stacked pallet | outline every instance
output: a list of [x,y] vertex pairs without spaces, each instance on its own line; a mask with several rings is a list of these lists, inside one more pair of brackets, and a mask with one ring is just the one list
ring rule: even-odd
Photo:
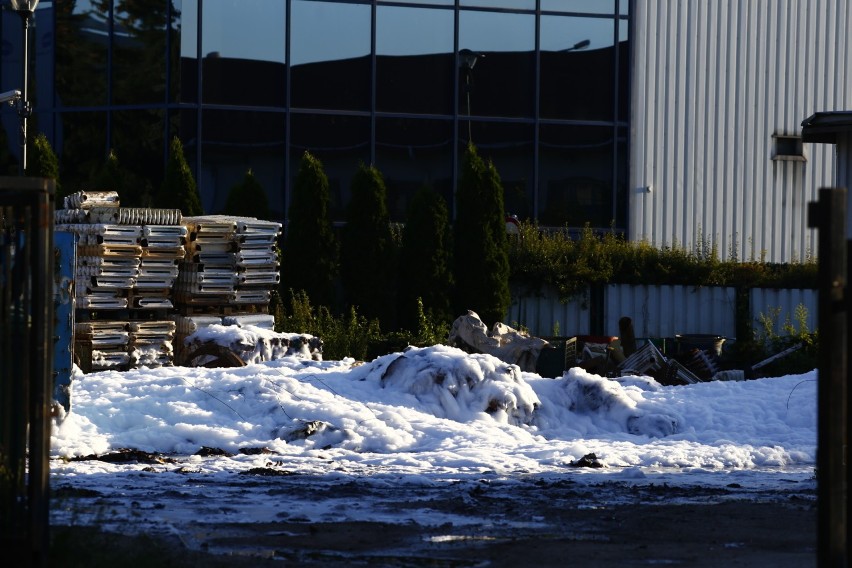
[[219,215],[184,217],[183,222],[188,232],[188,241],[185,259],[180,266],[180,273],[175,286],[175,300],[180,311],[185,314],[216,312],[224,306],[230,306],[232,313],[267,312],[272,292],[279,282],[279,264],[275,245],[282,228],[281,223],[259,220],[254,218]]
[[173,361],[174,320],[165,316],[173,308],[172,291],[179,269],[178,264],[185,254],[186,229],[181,223],[181,212],[173,209],[121,208],[116,192],[80,191],[64,199],[64,208],[55,212],[56,230],[74,233],[77,241],[77,258],[75,280],[76,319],[75,330],[75,349],[79,364],[84,371],[170,365]]

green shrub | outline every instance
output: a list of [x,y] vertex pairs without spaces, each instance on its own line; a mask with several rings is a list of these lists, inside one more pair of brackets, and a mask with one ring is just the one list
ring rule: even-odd
[[265,191],[250,168],[240,182],[232,186],[227,197],[223,213],[229,215],[247,217],[253,217],[259,219],[267,220],[271,218],[271,214],[267,196]]
[[415,194],[409,207],[406,224],[403,232],[399,264],[399,325],[402,329],[411,330],[417,329],[425,312],[437,320],[451,322],[454,318],[450,304],[453,286],[453,278],[451,260],[451,238],[452,234],[446,202],[439,194],[430,188],[424,187]]
[[586,227],[577,237],[561,232],[543,231],[535,224],[528,221],[521,224],[521,238],[513,239],[509,251],[512,283],[533,294],[549,286],[555,288],[564,302],[583,296],[590,285],[616,284],[756,287],[817,288],[817,262],[809,256],[805,261],[787,264],[770,264],[757,261],[741,262],[734,258],[719,260],[717,249],[706,240],[700,240],[691,251],[677,246],[657,248],[643,241],[630,241],[611,231],[599,234]]
[[31,145],[32,150],[29,154],[26,173],[27,176],[45,178],[54,180],[57,203],[59,204],[66,194],[63,191],[59,179],[59,164],[58,159],[51,146],[45,134],[39,133],[34,139]]
[[488,326],[504,319],[511,301],[509,283],[510,269],[506,231],[503,190],[500,178],[493,163],[484,161],[478,154],[473,144],[469,144],[464,155],[456,197],[456,218],[454,228],[455,313],[459,315],[474,310]]
[[341,232],[341,276],[347,307],[354,307],[366,317],[379,319],[384,329],[394,329],[396,325],[396,246],[387,208],[387,192],[382,175],[376,168],[361,163],[353,179],[351,196],[346,215],[346,223]]
[[334,234],[328,210],[330,198],[329,183],[321,162],[310,153],[304,152],[295,180],[284,235],[284,244],[281,253],[281,290],[303,292],[317,303],[329,307],[336,306],[334,285],[339,271],[339,246]]
[[172,209],[179,209],[184,216],[198,216],[204,214],[199,193],[194,178],[185,158],[182,144],[178,138],[174,137],[171,142],[165,177],[156,201],[158,207]]
[[290,291],[289,310],[279,305],[276,314],[276,330],[282,333],[303,333],[319,337],[323,342],[323,358],[327,360],[341,360],[348,357],[367,361],[372,345],[383,340],[378,320],[370,320],[358,315],[354,307],[344,314],[336,317],[326,306],[313,307],[307,295],[303,292],[294,293]]
[[143,180],[121,165],[115,152],[111,150],[106,160],[93,175],[89,187],[96,191],[116,191],[119,196],[120,204],[124,207],[153,207],[152,188],[148,180]]

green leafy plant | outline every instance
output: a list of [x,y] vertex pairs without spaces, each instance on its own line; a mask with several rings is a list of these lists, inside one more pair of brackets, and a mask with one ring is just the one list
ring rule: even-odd
[[367,360],[373,344],[383,339],[378,320],[368,320],[365,316],[358,315],[354,307],[343,314],[335,317],[326,306],[313,307],[306,293],[290,291],[289,310],[285,310],[283,305],[279,305],[276,314],[276,330],[282,333],[299,333],[310,334],[323,340],[323,358],[330,360],[339,360],[349,357],[359,360]]
[[578,234],[542,230],[534,223],[527,221],[521,224],[521,238],[511,240],[509,251],[512,284],[528,292],[534,293],[546,287],[553,287],[564,301],[584,298],[589,286],[607,284],[712,286],[816,288],[817,262],[809,255],[803,261],[786,264],[773,264],[757,261],[740,262],[735,258],[719,259],[717,248],[707,239],[701,238],[692,250],[677,246],[657,248],[644,241],[629,241],[623,236],[611,231],[597,233],[586,227]]

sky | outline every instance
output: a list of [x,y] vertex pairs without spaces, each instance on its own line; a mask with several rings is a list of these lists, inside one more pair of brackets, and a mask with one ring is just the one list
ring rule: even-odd
[[[352,360],[326,361],[305,351],[286,354],[262,349],[272,339],[294,337],[249,325],[243,327],[211,325],[187,339],[249,346],[243,358],[250,363],[239,368],[165,367],[124,371],[76,372],[72,381],[70,407],[55,419],[51,443],[51,489],[92,491],[92,507],[67,506],[60,500],[51,502],[51,524],[108,523],[116,530],[149,526],[174,531],[203,517],[206,522],[262,522],[282,518],[282,501],[270,498],[268,489],[237,474],[263,468],[299,474],[286,483],[345,485],[351,483],[420,487],[480,482],[484,477],[504,484],[508,495],[514,483],[569,478],[577,483],[658,484],[710,487],[739,487],[743,493],[797,487],[813,492],[817,442],[816,373],[741,381],[714,381],[683,386],[662,386],[649,376],[600,377],[576,367],[557,377],[543,377],[484,354],[470,354],[445,345],[410,349],[365,362]],[[394,520],[394,513],[345,492],[327,499],[288,500],[286,514],[301,519]],[[162,454],[169,459],[155,462],[77,460],[80,456],[105,455],[123,450]],[[599,468],[571,467],[594,453]],[[424,510],[418,519],[423,523],[447,521]],[[229,506],[211,507],[211,499]]]

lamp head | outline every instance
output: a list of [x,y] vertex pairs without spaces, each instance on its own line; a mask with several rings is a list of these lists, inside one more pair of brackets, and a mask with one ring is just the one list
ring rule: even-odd
[[31,15],[35,10],[39,0],[4,0],[2,4],[8,5],[10,9],[22,15]]
[[480,53],[476,53],[469,49],[460,49],[458,53],[459,55],[459,62],[461,67],[465,69],[472,70],[476,63],[479,58],[483,58],[486,56]]

